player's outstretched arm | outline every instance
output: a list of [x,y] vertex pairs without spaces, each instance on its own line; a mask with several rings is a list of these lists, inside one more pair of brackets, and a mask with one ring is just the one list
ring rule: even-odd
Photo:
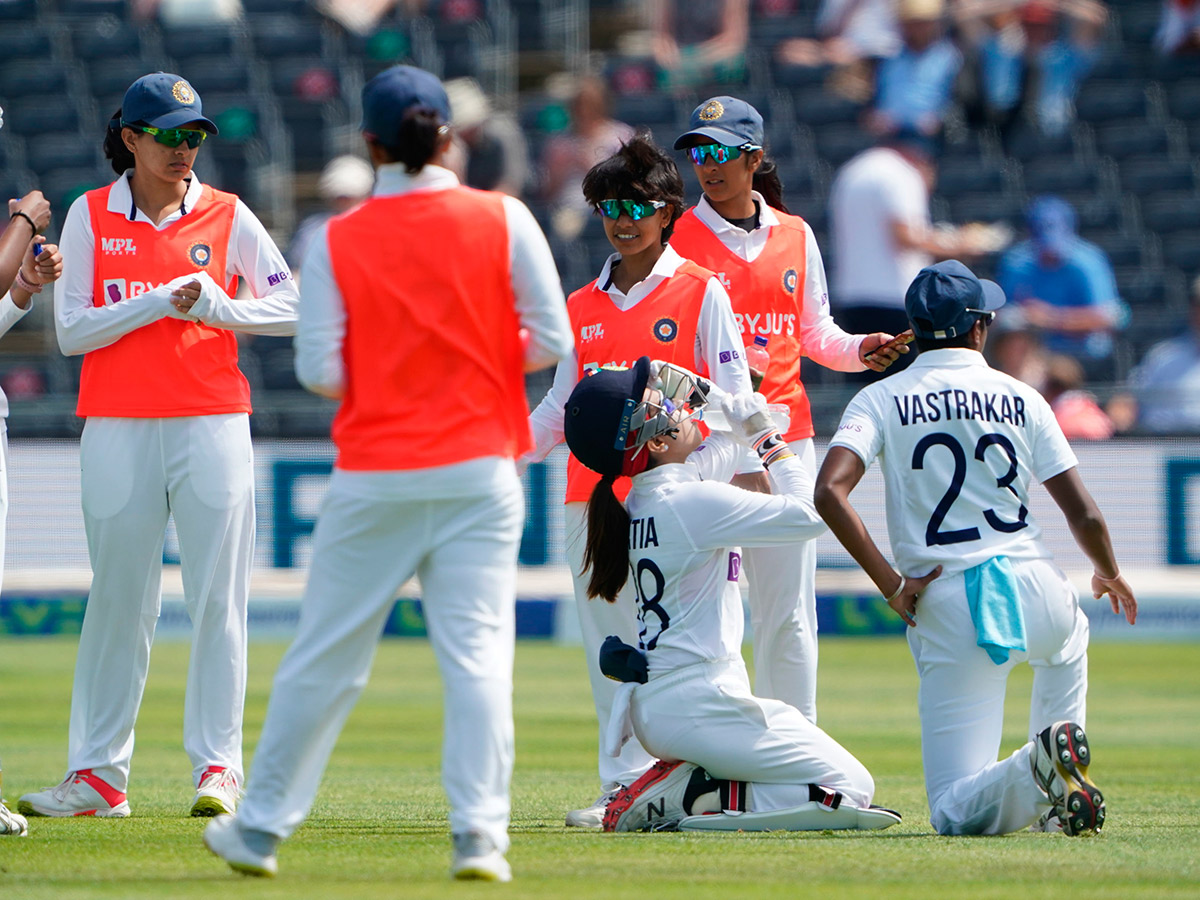
[[1094,499],[1083,484],[1076,468],[1073,467],[1043,482],[1045,487],[1064,514],[1077,544],[1093,564],[1094,572],[1091,585],[1095,599],[1108,594],[1114,614],[1123,611],[1129,624],[1135,624],[1138,604],[1131,588],[1120,574],[1105,520]]
[[845,447],[835,446],[829,449],[818,475],[814,495],[816,509],[840,542],[873,581],[892,609],[910,626],[916,625],[914,615],[919,595],[927,585],[941,574],[942,569],[939,565],[924,577],[908,578],[895,571],[879,549],[857,513],[850,504],[849,495],[865,474],[865,465],[857,454]]

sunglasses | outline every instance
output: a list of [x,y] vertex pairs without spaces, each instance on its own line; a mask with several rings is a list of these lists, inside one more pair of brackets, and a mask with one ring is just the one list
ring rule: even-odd
[[984,322],[985,326],[991,325],[996,316],[996,311],[986,311],[967,307],[965,311],[977,314],[979,319]]
[[762,148],[752,144],[746,144],[739,146],[733,146],[718,144],[702,144],[688,148],[688,153],[693,163],[698,166],[704,164],[707,159],[711,159],[718,164],[723,164],[730,160],[737,159],[743,151],[751,152]]
[[162,129],[150,126],[133,125],[122,123],[123,125],[153,136],[156,142],[171,148],[175,148],[186,141],[188,148],[195,149],[207,139],[207,132],[202,130],[178,128]]
[[610,219],[616,221],[624,214],[636,221],[649,217],[667,205],[665,201],[657,200],[650,200],[646,201],[609,199],[600,201],[595,206],[597,212]]

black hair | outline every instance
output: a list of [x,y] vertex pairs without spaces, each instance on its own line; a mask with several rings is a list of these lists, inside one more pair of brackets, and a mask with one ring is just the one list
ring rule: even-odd
[[403,163],[407,173],[412,174],[419,172],[435,154],[448,131],[438,112],[434,108],[423,106],[412,106],[406,110],[397,129],[395,143],[377,142],[385,149],[390,161]]
[[790,212],[783,200],[783,186],[778,174],[775,161],[766,157],[765,152],[758,168],[754,173],[752,185],[753,189],[762,195],[767,205],[786,214]]
[[107,125],[103,145],[104,157],[110,161],[115,174],[121,175],[135,166],[135,157],[122,140],[122,112],[119,107],[111,118]]
[[587,592],[588,598],[601,597],[612,604],[629,578],[629,533],[631,520],[625,507],[615,495],[613,485],[617,476],[605,474],[595,486],[587,505],[587,533],[581,575],[590,571]]
[[[918,335],[914,335],[914,342],[920,352],[938,349],[959,348],[970,348],[969,339],[973,328],[969,328],[961,335],[950,338],[937,339],[931,338],[925,338]],[[976,323],[981,323],[985,331],[990,323],[991,317],[987,315],[980,315],[976,317]]]
[[592,167],[586,174],[582,183],[582,192],[587,202],[593,207],[603,199],[660,200],[672,205],[671,219],[663,229],[661,238],[664,245],[669,241],[675,224],[685,209],[683,180],[673,159],[655,144],[647,132],[640,132],[623,144],[615,154]]

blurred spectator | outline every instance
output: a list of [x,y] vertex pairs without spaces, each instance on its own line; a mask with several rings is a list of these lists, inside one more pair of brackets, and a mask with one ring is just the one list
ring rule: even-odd
[[622,143],[634,135],[633,127],[609,118],[609,97],[604,81],[590,75],[579,82],[570,105],[570,123],[567,132],[552,136],[547,142],[543,151],[541,197],[552,207],[553,231],[564,240],[572,240],[581,232],[591,213],[581,191],[582,180],[587,171],[598,162],[616,153]]
[[157,18],[162,24],[173,27],[186,26],[201,26],[241,20],[243,13],[241,0],[133,0],[130,6],[132,15],[135,19],[146,20]]
[[1177,54],[1194,53],[1200,50],[1200,0],[1164,0],[1162,15],[1159,28],[1155,38],[1155,44],[1163,54]]
[[[936,177],[936,141],[914,131],[903,131],[851,159],[837,172],[830,195],[834,267],[831,298],[837,323],[849,333],[900,332],[908,327],[903,298],[908,286],[921,269],[937,260],[978,256],[989,249],[986,232],[976,228],[934,228],[930,221],[929,196]],[[889,373],[905,365],[915,354],[909,353],[890,368]]]
[[1036,334],[1024,328],[1006,328],[1005,312],[1000,312],[995,324],[990,328],[985,352],[993,367],[1035,388],[1041,393],[1045,391],[1047,360],[1045,352]]
[[325,166],[317,183],[317,192],[328,208],[308,216],[300,223],[284,255],[293,274],[298,280],[304,259],[311,241],[321,226],[333,216],[351,209],[370,194],[374,183],[373,169],[367,161],[357,156],[343,155],[333,159]]
[[1153,432],[1200,433],[1200,278],[1192,286],[1189,313],[1189,330],[1154,345],[1131,374],[1129,384],[1133,394],[1132,416],[1138,427]]
[[1093,0],[960,0],[955,15],[972,53],[973,96],[968,103],[968,115],[972,121],[993,123],[1006,133],[1018,119],[1026,119],[1048,134],[1059,134],[1069,126],[1073,115],[1073,100],[1079,85],[1093,66],[1099,54],[1099,43],[1108,15],[1104,5]]
[[464,184],[478,189],[499,191],[517,197],[522,195],[529,177],[529,162],[526,141],[514,116],[496,110],[478,83],[473,78],[459,78],[445,82],[445,88],[450,101],[457,149],[461,151],[462,159],[452,160],[451,168],[455,168]]
[[1001,259],[997,280],[1028,326],[1038,330],[1050,352],[1066,354],[1082,361],[1090,379],[1111,377],[1112,331],[1125,322],[1127,309],[1117,294],[1115,277],[1106,255],[1099,247],[1076,236],[1073,208],[1059,197],[1043,196],[1035,199],[1027,214],[1030,238],[1012,247]]
[[896,55],[900,51],[901,42],[894,0],[823,0],[817,14],[816,23],[817,38],[789,38],[778,44],[777,55],[781,61],[793,65],[819,66],[826,65],[843,66],[867,59],[881,59]]
[[370,35],[394,7],[401,15],[408,16],[422,15],[429,4],[427,0],[314,0],[314,4],[321,13],[336,21],[348,30],[363,36]]
[[881,62],[877,71],[876,95],[873,108],[867,115],[866,126],[876,135],[892,134],[903,129],[913,129],[929,136],[941,133],[944,118],[951,105],[954,83],[962,64],[962,57],[955,45],[945,37],[942,19],[945,12],[944,0],[899,0],[897,11],[903,45],[898,54]]
[[1071,357],[1062,355],[1053,355],[1048,359],[1045,384],[1042,393],[1054,412],[1057,421],[1067,439],[1103,440],[1112,436],[1115,430],[1114,423],[1100,407],[1091,393],[1084,389],[1084,371],[1079,362]]
[[652,0],[651,6],[654,59],[659,67],[663,87],[678,90],[717,83],[741,83],[745,73],[745,53],[749,29],[749,0]]

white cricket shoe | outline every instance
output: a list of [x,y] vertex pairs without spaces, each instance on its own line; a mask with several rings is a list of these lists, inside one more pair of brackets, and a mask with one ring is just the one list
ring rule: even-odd
[[697,765],[685,762],[668,762],[660,760],[628,788],[621,789],[608,804],[603,819],[603,830],[607,832],[656,831],[677,830],[680,821],[689,814],[684,805],[687,792],[694,775],[707,780],[707,774]]
[[210,817],[225,814],[231,815],[235,812],[240,795],[240,789],[233,771],[226,767],[218,766],[210,766],[202,776],[189,813],[194,817]]
[[93,773],[90,768],[68,773],[64,781],[55,787],[23,795],[18,802],[18,811],[27,816],[63,817],[84,816],[107,817],[126,817],[131,815],[126,793],[117,790]]
[[1091,754],[1083,727],[1073,722],[1060,721],[1039,733],[1034,740],[1034,750],[1031,756],[1031,766],[1034,779],[1052,803],[1051,815],[1056,816],[1061,824],[1063,833],[1069,836],[1093,834],[1102,829],[1106,814],[1105,802],[1101,792],[1086,777]]
[[10,811],[4,803],[0,800],[0,836],[28,836],[28,824],[25,817],[17,813]]
[[511,867],[505,858],[488,836],[477,830],[452,835],[453,846],[452,877],[458,880],[475,880],[507,882],[512,880]]
[[604,815],[609,802],[621,791],[625,789],[624,785],[617,784],[601,794],[591,806],[585,808],[568,811],[565,821],[565,826],[596,830],[600,830],[603,825]]
[[204,830],[203,837],[204,844],[212,853],[226,861],[232,870],[248,875],[260,877],[274,877],[279,869],[275,854],[265,855],[255,852],[245,842],[239,830],[235,817],[231,815],[217,814]]

